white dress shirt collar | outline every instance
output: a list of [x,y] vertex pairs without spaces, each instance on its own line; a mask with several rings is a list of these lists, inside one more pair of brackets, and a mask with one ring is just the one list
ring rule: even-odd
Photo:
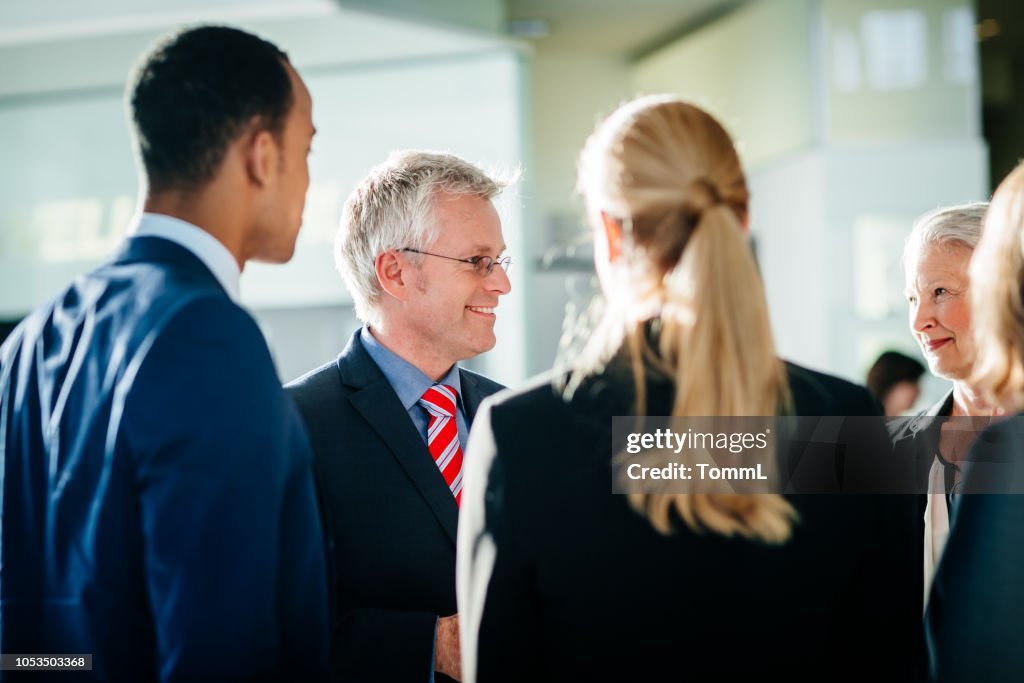
[[212,273],[234,302],[240,303],[240,270],[236,260],[224,245],[209,233],[190,223],[180,219],[165,215],[153,213],[143,213],[133,227],[128,231],[130,236],[147,236],[163,238],[178,244],[196,256]]

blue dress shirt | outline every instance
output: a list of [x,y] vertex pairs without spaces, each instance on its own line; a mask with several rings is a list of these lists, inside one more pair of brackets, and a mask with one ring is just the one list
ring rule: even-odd
[[469,429],[465,417],[458,364],[453,365],[446,376],[440,382],[435,382],[413,365],[382,345],[373,335],[368,326],[364,326],[361,331],[360,339],[367,352],[385,376],[412,420],[418,432],[426,444],[429,421],[427,411],[417,402],[428,389],[436,384],[443,384],[454,388],[458,395],[456,410],[456,419],[460,444],[464,451]]

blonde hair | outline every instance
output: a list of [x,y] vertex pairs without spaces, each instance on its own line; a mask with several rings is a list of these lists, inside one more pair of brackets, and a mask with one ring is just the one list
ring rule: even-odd
[[981,239],[976,249],[969,269],[971,288],[973,324],[978,350],[975,371],[970,381],[990,404],[1019,409],[1024,405],[1024,308],[1021,291],[1024,280],[1024,163],[1017,166],[997,188],[986,216]]
[[[773,416],[790,401],[784,365],[777,359],[762,283],[743,229],[750,197],[734,145],[722,126],[702,109],[665,95],[637,99],[619,108],[589,137],[579,160],[578,187],[596,226],[604,214],[622,222],[624,244],[606,309],[595,334],[574,368],[577,373],[592,373],[620,349],[627,351],[637,396],[637,415],[646,414],[646,370],[651,367],[675,380],[674,416]],[[780,494],[660,494],[630,494],[630,501],[662,534],[670,532],[670,513],[674,510],[690,529],[777,543],[788,540],[797,514]],[[661,325],[656,350],[647,341],[646,322],[636,315],[636,301],[653,301]]]

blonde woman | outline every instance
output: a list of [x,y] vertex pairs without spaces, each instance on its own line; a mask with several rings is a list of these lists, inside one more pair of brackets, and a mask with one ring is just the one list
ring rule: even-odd
[[607,305],[600,324],[568,372],[504,394],[481,410],[470,440],[459,540],[457,589],[462,623],[463,673],[467,680],[654,680],[746,672],[783,675],[788,681],[910,676],[915,615],[899,524],[901,497],[858,497],[704,494],[612,495],[611,417],[618,415],[772,416],[790,407],[809,415],[877,414],[877,406],[863,388],[776,359],[765,298],[746,235],[749,193],[734,145],[722,127],[701,109],[669,97],[646,97],[622,106],[596,129],[580,157],[579,184],[594,233],[595,261]]
[[1016,415],[985,430],[977,439],[964,464],[963,487],[965,492],[954,508],[953,521],[944,554],[935,577],[926,618],[933,681],[1024,681],[1024,654],[1018,645],[1017,630],[1024,621],[1024,496],[1024,431],[1020,412],[1024,407],[1024,306],[1021,299],[1024,282],[1024,165],[1017,167],[997,189],[987,214],[979,244],[970,265],[971,296],[978,361],[971,383],[986,401]]

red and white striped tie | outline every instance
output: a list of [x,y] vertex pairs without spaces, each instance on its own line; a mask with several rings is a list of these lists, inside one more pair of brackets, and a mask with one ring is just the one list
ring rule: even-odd
[[455,416],[457,393],[453,387],[438,384],[429,388],[418,402],[427,410],[429,416],[428,433],[428,449],[455,498],[457,505],[461,505],[462,474],[463,455],[459,441],[457,423]]

